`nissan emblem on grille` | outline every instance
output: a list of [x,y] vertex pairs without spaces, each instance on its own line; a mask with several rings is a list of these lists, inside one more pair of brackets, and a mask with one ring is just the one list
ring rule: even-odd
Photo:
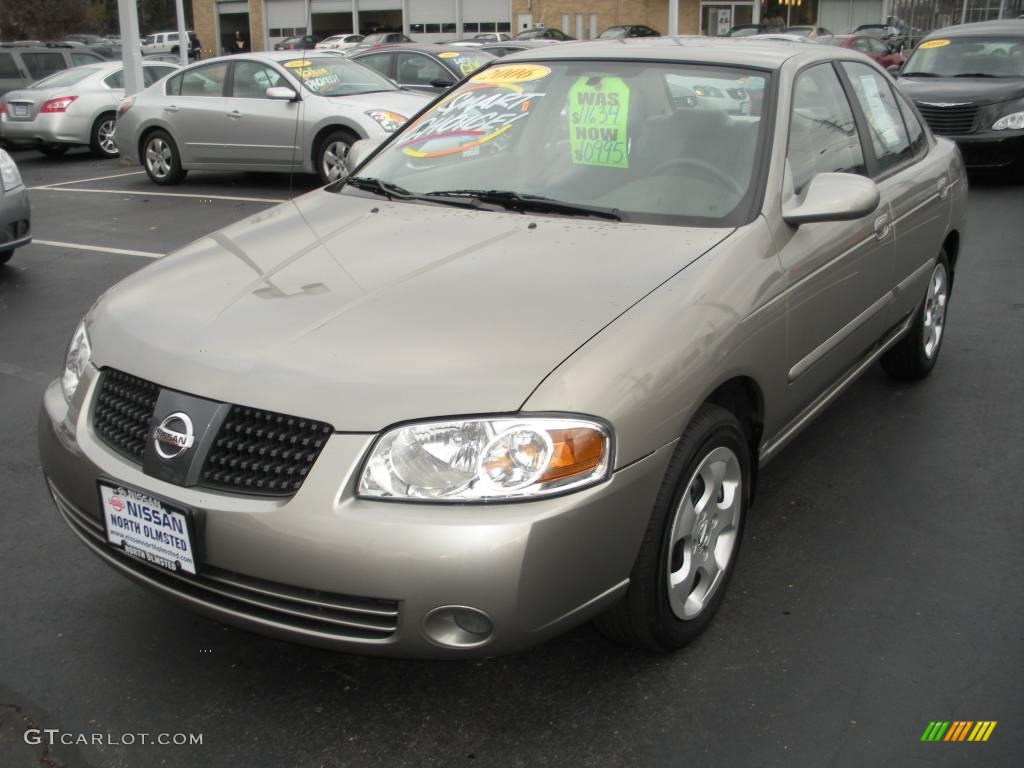
[[191,447],[194,441],[194,433],[192,421],[188,415],[182,412],[176,412],[167,416],[156,428],[154,432],[154,445],[159,456],[168,460],[173,459]]

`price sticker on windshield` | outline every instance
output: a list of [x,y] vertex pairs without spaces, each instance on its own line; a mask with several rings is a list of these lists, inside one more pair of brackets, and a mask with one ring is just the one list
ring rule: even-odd
[[598,166],[623,169],[628,168],[628,120],[630,93],[628,86],[620,77],[582,76],[571,88],[569,94],[569,122],[571,159],[574,164]]
[[944,47],[951,44],[951,40],[947,39],[936,39],[922,43],[917,47],[920,49],[928,49]]

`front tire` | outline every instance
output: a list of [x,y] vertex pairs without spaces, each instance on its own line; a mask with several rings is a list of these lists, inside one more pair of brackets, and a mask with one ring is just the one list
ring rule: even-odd
[[918,310],[913,325],[907,334],[881,357],[881,366],[893,378],[910,380],[921,379],[929,375],[937,360],[943,338],[950,290],[950,275],[946,253],[942,251],[932,271],[924,299]]
[[329,132],[319,143],[315,157],[315,165],[322,184],[327,184],[337,180],[347,174],[347,169],[344,163],[352,144],[359,139],[350,131],[343,129],[339,129]]
[[180,183],[187,176],[187,171],[181,167],[179,152],[172,138],[165,131],[157,130],[148,135],[144,140],[141,154],[145,170],[152,182],[161,185],[172,185]]
[[749,440],[735,415],[720,407],[707,404],[701,407],[681,438],[665,475],[624,598],[596,621],[598,628],[612,640],[650,652],[668,652],[679,648],[694,640],[708,625],[721,604],[737,558],[748,504],[751,476]]
[[120,154],[115,141],[116,117],[115,113],[107,113],[98,117],[93,125],[90,136],[90,147],[92,152],[96,157],[105,158],[116,158]]
[[14,253],[14,249],[10,249],[5,251],[0,252],[0,266],[2,266],[8,262],[12,257]]

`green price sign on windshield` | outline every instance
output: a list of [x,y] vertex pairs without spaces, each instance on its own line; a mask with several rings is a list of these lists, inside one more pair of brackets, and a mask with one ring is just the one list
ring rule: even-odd
[[630,91],[623,79],[615,77],[583,76],[573,85],[569,93],[570,143],[573,164],[617,168],[628,168],[628,136],[627,127]]

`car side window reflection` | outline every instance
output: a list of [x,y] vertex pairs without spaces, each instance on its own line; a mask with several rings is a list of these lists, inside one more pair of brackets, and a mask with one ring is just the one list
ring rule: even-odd
[[913,157],[913,152],[901,114],[891,87],[884,77],[869,66],[853,62],[843,62],[842,66],[848,75],[869,127],[873,149],[879,165],[879,171],[883,172]]
[[904,96],[900,93],[898,89],[894,89],[898,106],[908,133],[910,143],[914,156],[918,155],[927,148],[927,142],[924,129],[920,121]]
[[180,96],[222,96],[223,88],[228,65],[225,61],[196,68],[182,74]]
[[430,86],[434,80],[443,80],[454,83],[455,77],[449,71],[436,61],[422,54],[414,53],[398,53],[397,58],[397,81],[402,85]]
[[843,172],[865,175],[866,168],[858,132],[852,111],[837,75],[830,64],[820,64],[807,69],[798,76],[794,88],[787,155],[793,179],[794,190],[798,195],[814,175],[826,172]]
[[286,84],[282,75],[273,68],[254,61],[242,61],[235,63],[232,86],[232,96],[238,98],[266,98],[266,89],[273,87]]
[[390,71],[391,54],[385,53],[380,54],[373,54],[361,57],[355,60],[359,63],[372,69],[386,77],[390,77]]

